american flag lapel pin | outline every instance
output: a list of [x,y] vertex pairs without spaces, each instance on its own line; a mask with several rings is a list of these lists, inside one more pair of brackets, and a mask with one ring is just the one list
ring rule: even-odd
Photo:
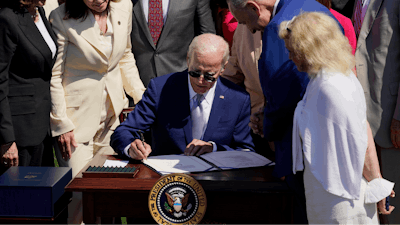
[[218,96],[222,99],[224,99],[224,96],[222,95]]

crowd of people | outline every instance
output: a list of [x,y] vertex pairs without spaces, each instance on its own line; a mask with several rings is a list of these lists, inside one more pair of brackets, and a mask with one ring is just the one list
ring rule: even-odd
[[[399,95],[400,65],[397,61],[400,57],[400,2],[394,0],[112,0],[0,0],[0,138],[1,150],[0,167],[5,169],[12,166],[46,166],[53,160],[53,149],[59,165],[72,167],[73,177],[97,154],[118,154],[123,157],[141,160],[153,155],[172,154],[199,155],[210,152],[248,149],[271,158],[276,162],[272,175],[285,182],[295,195],[294,223],[378,223],[378,213],[388,215],[389,223],[400,223],[400,213],[392,213],[395,207],[400,206],[400,199],[394,198],[399,189],[394,183],[400,182],[400,167],[396,160],[400,158],[400,100]],[[82,219],[80,204],[81,196],[74,194],[74,199],[70,206],[71,223],[80,223]],[[122,110],[129,106],[136,106],[125,121],[118,120]],[[386,206],[386,196],[392,197],[390,207]]]

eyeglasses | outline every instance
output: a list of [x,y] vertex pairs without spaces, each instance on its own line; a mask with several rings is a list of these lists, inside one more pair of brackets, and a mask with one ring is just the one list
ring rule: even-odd
[[201,76],[202,75],[203,75],[205,80],[210,83],[215,81],[218,78],[212,77],[216,74],[214,73],[215,74],[207,73],[207,72],[203,74],[199,72],[195,71],[188,71],[189,75],[195,78],[197,78]]

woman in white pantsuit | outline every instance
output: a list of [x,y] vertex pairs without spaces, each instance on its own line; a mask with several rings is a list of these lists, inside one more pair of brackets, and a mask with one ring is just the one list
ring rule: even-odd
[[113,131],[119,123],[118,116],[128,102],[125,92],[131,96],[136,103],[140,100],[145,89],[138,73],[135,59],[131,51],[131,43],[130,38],[132,18],[132,4],[130,0],[66,0],[66,2],[52,12],[49,17],[54,30],[57,35],[59,48],[57,59],[52,71],[51,88],[51,100],[52,104],[51,117],[51,127],[53,136],[57,137],[63,157],[68,160],[74,176],[90,161],[97,152],[114,153],[113,149],[109,145],[109,138]]
[[[119,124],[118,116],[128,102],[125,92],[131,96],[136,103],[140,100],[145,89],[139,76],[134,56],[131,51],[131,41],[130,37],[132,20],[132,2],[128,0],[66,0],[66,2],[50,13],[50,21],[57,36],[59,49],[56,61],[52,71],[51,85],[50,90],[52,107],[50,116],[52,135],[57,138],[62,156],[71,168],[74,178],[78,173],[96,154],[113,154],[114,152],[109,143],[112,132]],[[82,205],[80,193],[74,193],[73,199],[69,206],[69,214],[68,223],[80,224],[82,220]]]
[[381,213],[390,214],[394,207],[390,206],[389,210],[385,210],[385,198],[390,195],[394,198],[393,184],[381,177],[378,161],[371,131],[366,118],[366,106],[363,89],[354,74],[351,70],[355,65],[351,47],[334,19],[322,13],[313,12],[301,14],[289,21],[285,21],[280,24],[279,31],[280,37],[284,39],[292,61],[296,64],[298,70],[309,74],[310,81],[303,99],[299,102],[295,111],[293,133],[293,172],[304,170],[304,181],[308,219],[310,224],[338,223],[353,224],[378,224],[376,202]]

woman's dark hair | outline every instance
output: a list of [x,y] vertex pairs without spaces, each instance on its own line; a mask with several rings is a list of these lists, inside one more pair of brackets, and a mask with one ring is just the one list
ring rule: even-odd
[[7,7],[17,11],[20,11],[24,8],[28,8],[33,4],[37,3],[39,1],[37,0],[0,0],[0,8],[2,8]]
[[[66,0],[64,4],[65,4],[65,17],[62,19],[66,20],[71,18],[76,19],[82,19],[82,20],[86,19],[86,18],[88,14],[88,9],[89,9],[83,0]],[[107,3],[110,4],[111,1],[116,2],[121,1],[119,0],[111,0]],[[107,7],[107,11],[109,6],[109,4]]]

